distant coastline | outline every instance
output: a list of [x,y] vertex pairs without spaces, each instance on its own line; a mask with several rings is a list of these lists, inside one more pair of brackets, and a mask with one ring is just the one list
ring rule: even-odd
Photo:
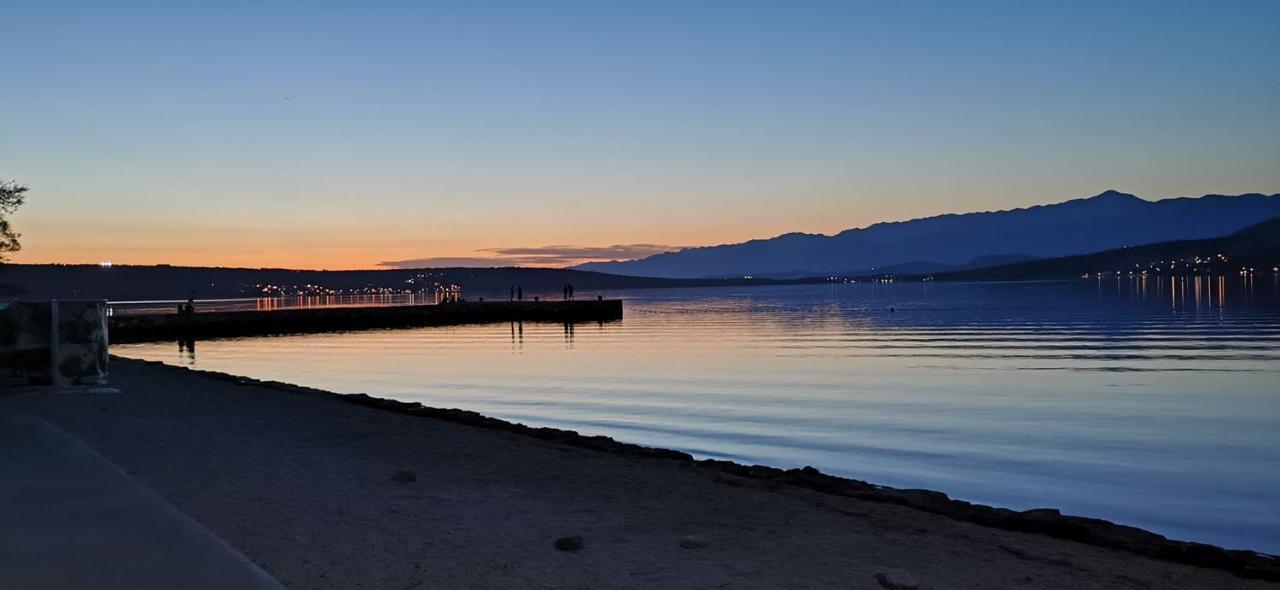
[[503,298],[518,286],[530,296],[554,296],[571,283],[579,293],[636,289],[780,285],[880,281],[1018,281],[1137,275],[1180,276],[1238,274],[1250,275],[1280,272],[1280,216],[1217,238],[1167,241],[1054,258],[994,257],[952,270],[938,272],[922,270],[920,265],[900,265],[864,273],[786,278],[747,275],[730,278],[662,278],[620,275],[581,270],[510,267],[494,268],[444,268],[335,271],[206,267],[109,265],[13,264],[0,265],[0,298],[98,298],[112,300],[217,299],[221,298],[428,293],[440,288],[460,288],[464,297]]
[[438,287],[460,286],[464,298],[486,297],[495,299],[508,297],[510,290],[521,286],[524,296],[558,297],[565,284],[572,284],[579,296],[594,296],[593,292],[634,289],[756,285],[808,284],[826,282],[826,278],[773,279],[744,277],[719,279],[671,279],[627,276],[575,270],[513,267],[358,270],[342,271],[205,267],[112,265],[0,264],[0,297],[49,298],[98,298],[116,301],[210,299],[253,297],[430,293]]

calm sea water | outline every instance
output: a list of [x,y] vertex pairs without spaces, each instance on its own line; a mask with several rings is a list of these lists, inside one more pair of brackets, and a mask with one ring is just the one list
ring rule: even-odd
[[1179,538],[1280,553],[1280,332],[1280,301],[1274,274],[1256,277],[1003,284],[900,283],[640,291],[608,294],[627,298],[625,320],[606,324],[500,324],[198,342],[194,354],[169,343],[114,347],[117,354],[318,387],[473,410],[514,421],[608,435],[635,443],[681,449],[699,456],[785,467],[812,465],[828,472],[893,486],[937,489],[966,500],[1019,509],[1046,507],[1128,523]]

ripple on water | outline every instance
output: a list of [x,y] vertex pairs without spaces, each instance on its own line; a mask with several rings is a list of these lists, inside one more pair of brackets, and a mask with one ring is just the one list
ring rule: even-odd
[[895,486],[941,489],[956,497],[1015,508],[1048,506],[1142,526],[1170,536],[1280,553],[1280,469],[1280,306],[1275,291],[1232,286],[1208,303],[1084,282],[1028,285],[950,284],[837,285],[640,291],[620,294],[628,299],[625,320],[604,325],[500,324],[198,342],[194,359],[170,343],[116,347],[118,354],[325,388],[468,409],[520,422],[609,435],[629,442],[682,449],[698,456],[787,467],[813,465],[828,472]]

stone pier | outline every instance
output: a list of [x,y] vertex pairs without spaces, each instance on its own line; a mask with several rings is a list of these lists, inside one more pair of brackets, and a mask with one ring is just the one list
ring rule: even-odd
[[263,311],[199,312],[199,301],[194,314],[119,315],[109,318],[109,335],[112,343],[129,343],[170,340],[328,332],[383,328],[396,328],[519,321],[538,322],[595,322],[620,320],[623,314],[622,300],[596,300],[566,301],[468,301],[428,305],[368,307],[338,307]]

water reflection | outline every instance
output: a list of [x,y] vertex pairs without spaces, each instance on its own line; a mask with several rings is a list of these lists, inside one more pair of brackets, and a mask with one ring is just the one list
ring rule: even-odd
[[1165,534],[1231,546],[1280,551],[1280,516],[1273,509],[1280,499],[1280,396],[1280,307],[1275,280],[1226,277],[1086,279],[1067,283],[974,284],[910,283],[637,291],[613,294],[627,299],[625,319],[576,332],[577,325],[519,323],[202,341],[199,359],[175,357],[171,344],[118,347],[116,353],[348,392],[363,392],[444,407],[460,407],[530,424],[567,428],[718,458],[788,467],[811,464],[827,471],[896,486],[942,489],[960,498],[1016,508],[1048,506],[1151,528]]
[[189,334],[183,336],[178,339],[178,346],[179,356],[182,357],[191,364],[195,365],[196,355],[195,338]]
[[[1259,292],[1253,274],[1238,277],[1197,275],[1191,276],[1149,277],[1145,275],[1102,277],[1095,278],[1101,295],[1103,283],[1114,283],[1117,300],[1148,303],[1167,302],[1174,310],[1195,309],[1224,309],[1230,296],[1251,302]],[[1274,276],[1271,288],[1264,290],[1274,293],[1276,284]]]

